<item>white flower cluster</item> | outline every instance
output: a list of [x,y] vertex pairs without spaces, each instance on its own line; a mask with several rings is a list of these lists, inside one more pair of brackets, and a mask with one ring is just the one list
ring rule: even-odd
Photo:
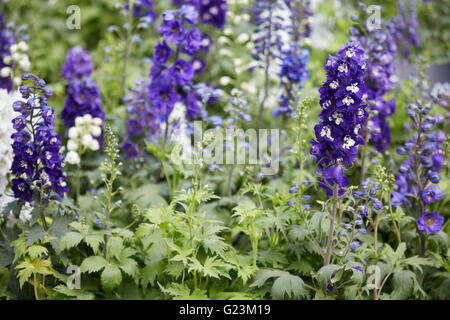
[[66,156],[65,161],[70,164],[79,164],[81,154],[86,150],[90,150],[95,151],[99,150],[100,146],[98,141],[96,138],[101,136],[102,132],[102,128],[101,128],[103,121],[99,118],[92,118],[91,114],[86,114],[86,115],[75,118],[75,126],[69,129],[68,133],[69,139],[67,144],[67,148],[69,151]]
[[[30,47],[23,41],[16,44],[11,45],[10,50],[11,55],[3,57],[3,62],[8,65],[16,64],[18,70],[22,73],[26,73],[30,72],[31,66],[29,58],[27,53]],[[8,67],[3,67],[0,71],[0,75],[4,78],[12,76],[13,78],[13,82],[15,86],[20,86],[22,81],[20,76],[14,76],[14,71],[12,67],[6,66]]]
[[7,176],[11,166],[13,155],[11,136],[14,132],[12,124],[12,119],[18,116],[19,114],[13,110],[12,106],[15,101],[22,100],[20,93],[18,91],[9,93],[5,89],[0,89],[0,194],[4,194],[4,191],[8,183]]

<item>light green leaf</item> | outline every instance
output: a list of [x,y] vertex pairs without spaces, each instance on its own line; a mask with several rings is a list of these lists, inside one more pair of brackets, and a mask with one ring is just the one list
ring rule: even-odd
[[113,266],[110,265],[106,266],[101,275],[101,281],[103,288],[107,291],[111,291],[115,288],[119,286],[122,281],[122,274],[120,270],[117,266]]
[[83,273],[87,272],[90,273],[97,272],[101,270],[106,267],[108,263],[103,257],[99,256],[93,256],[86,258],[82,263],[79,270]]

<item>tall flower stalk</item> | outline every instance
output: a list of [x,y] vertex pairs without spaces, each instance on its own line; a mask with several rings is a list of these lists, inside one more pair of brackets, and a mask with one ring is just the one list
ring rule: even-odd
[[68,190],[65,173],[63,172],[64,158],[60,153],[61,138],[54,130],[53,124],[54,120],[54,110],[47,103],[47,99],[52,95],[52,91],[46,87],[45,81],[31,74],[27,74],[22,77],[24,81],[31,79],[33,84],[20,87],[20,91],[25,101],[15,101],[12,108],[21,114],[12,120],[13,126],[16,131],[12,136],[14,157],[10,172],[16,177],[12,181],[12,188],[15,198],[28,202],[34,201],[40,209],[42,221],[45,231],[47,227],[44,214],[43,201],[48,199],[50,193],[54,192],[62,197]]
[[407,113],[412,121],[412,127],[414,131],[413,137],[408,140],[404,146],[396,148],[399,154],[406,154],[410,156],[399,166],[399,172],[396,177],[395,191],[391,194],[392,204],[397,206],[404,205],[416,212],[418,230],[420,231],[420,254],[424,256],[426,248],[426,239],[425,234],[437,233],[441,230],[444,219],[437,211],[426,211],[427,206],[442,200],[445,192],[438,187],[441,178],[440,173],[444,160],[444,148],[445,134],[441,131],[433,131],[439,117],[430,115],[432,104],[429,100],[430,94],[430,88],[426,80],[426,67],[423,61],[418,61],[422,64],[415,77],[416,95],[417,100],[407,106]]
[[326,252],[324,260],[324,265],[330,264],[332,245],[338,198],[344,194],[344,187],[348,185],[348,180],[343,173],[344,167],[349,167],[356,159],[358,148],[363,142],[359,134],[368,116],[362,97],[367,91],[364,81],[364,77],[367,66],[367,61],[364,54],[364,47],[358,42],[349,42],[339,50],[337,56],[329,56],[325,64],[325,69],[327,73],[327,80],[319,90],[322,110],[319,116],[321,122],[315,126],[316,140],[311,141],[312,147],[309,151],[314,157],[322,176],[319,186],[325,189],[328,197],[333,197],[333,204],[330,228]]

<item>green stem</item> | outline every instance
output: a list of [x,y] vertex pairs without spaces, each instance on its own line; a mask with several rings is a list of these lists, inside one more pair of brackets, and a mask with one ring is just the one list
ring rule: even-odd
[[339,187],[336,183],[333,188],[333,203],[332,214],[328,238],[326,253],[324,259],[324,266],[327,266],[330,262],[331,255],[332,251],[333,238],[334,234],[334,226],[335,222],[337,205],[338,199],[338,187]]

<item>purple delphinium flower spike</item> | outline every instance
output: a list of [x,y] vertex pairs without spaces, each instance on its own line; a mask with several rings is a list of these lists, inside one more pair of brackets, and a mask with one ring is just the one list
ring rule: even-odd
[[26,74],[22,77],[24,81],[30,79],[35,83],[32,85],[25,85],[20,88],[23,98],[28,101],[16,101],[13,106],[15,111],[22,113],[12,121],[17,133],[12,134],[14,158],[11,169],[12,174],[16,176],[12,181],[12,188],[15,198],[20,199],[27,202],[31,202],[35,191],[39,194],[44,194],[48,195],[51,190],[63,197],[68,190],[66,182],[66,178],[63,171],[64,161],[64,157],[60,153],[61,139],[59,135],[53,131],[53,109],[47,105],[47,98],[52,95],[52,91],[45,86],[45,81],[31,74]]
[[[68,95],[61,114],[61,117],[67,130],[74,126],[76,118],[84,115],[89,114],[94,118],[99,118],[105,121],[105,114],[101,106],[101,100],[99,88],[94,80],[91,76],[93,71],[93,67],[90,53],[84,50],[80,46],[75,46],[68,51],[65,62],[62,68],[62,75],[68,82],[67,91]],[[102,140],[102,136],[97,138],[101,144]]]
[[[395,70],[395,56],[398,50],[391,29],[385,25],[380,28],[375,28],[366,22],[367,15],[365,19],[358,19],[359,24],[359,28],[354,27],[350,28],[351,40],[358,40],[366,49],[368,60],[367,70],[365,78],[365,82],[368,89],[364,98],[368,103],[371,112],[371,116],[368,120],[367,131],[369,141],[379,152],[384,153],[391,143],[391,132],[387,118],[395,113],[396,107],[394,98],[388,101],[384,100],[384,95],[393,88],[394,84],[392,80],[392,76]],[[365,15],[371,14],[363,3],[358,4],[362,9]]]
[[[445,134],[441,131],[433,131],[436,124],[438,124],[437,117],[430,114],[433,105],[429,102],[418,99],[413,103],[409,104],[406,111],[412,121],[411,126],[415,131],[413,136],[407,141],[403,147],[397,148],[398,153],[404,155],[410,155],[400,165],[397,173],[394,189],[391,194],[391,201],[393,205],[398,206],[404,205],[409,206],[415,205],[419,214],[418,225],[419,230],[426,232],[424,223],[422,217],[426,209],[426,206],[442,200],[444,196],[444,192],[437,184],[440,180],[439,173],[443,167]],[[424,71],[424,65],[420,71],[414,75],[417,86],[416,90],[421,98],[429,98],[429,88],[426,82],[426,75]]]
[[332,195],[331,187],[336,183],[339,187],[338,192],[341,196],[345,191],[341,188],[348,185],[348,179],[343,176],[343,168],[351,165],[356,159],[358,145],[363,144],[359,132],[367,118],[366,105],[363,104],[362,95],[368,91],[364,83],[364,78],[367,62],[364,53],[364,47],[358,42],[349,42],[338,52],[337,56],[329,56],[324,66],[327,73],[327,80],[319,90],[321,98],[320,103],[323,110],[318,117],[322,120],[315,126],[316,140],[311,141],[312,147],[309,151],[315,158],[323,177],[319,185],[326,190],[328,197]]

